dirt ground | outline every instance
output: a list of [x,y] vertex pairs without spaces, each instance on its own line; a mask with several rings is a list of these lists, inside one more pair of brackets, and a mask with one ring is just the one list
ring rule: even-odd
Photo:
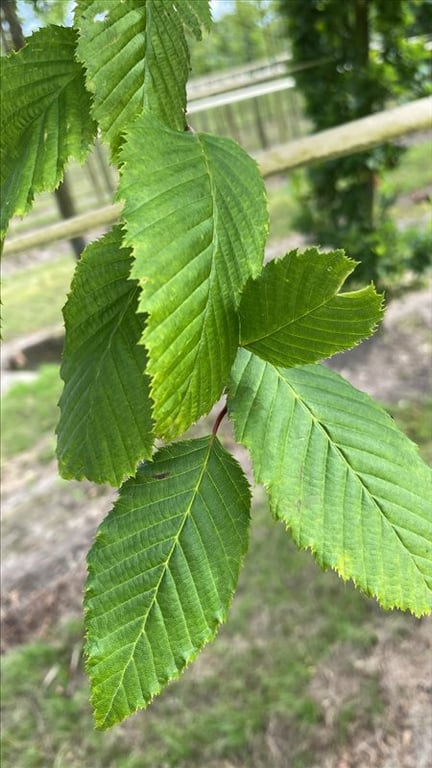
[[[86,483],[66,483],[57,477],[55,462],[40,464],[34,460],[41,446],[7,462],[3,470],[2,504],[3,516],[2,559],[2,650],[6,651],[17,644],[44,635],[58,620],[81,613],[81,597],[85,571],[85,555],[97,526],[112,505],[113,491]],[[322,729],[320,751],[323,759],[316,768],[431,768],[432,761],[432,621],[428,619],[412,623],[412,628],[399,639],[378,630],[378,641],[367,658],[357,659],[339,653],[315,673],[312,691],[324,712],[325,723]],[[382,401],[392,402],[425,398],[432,392],[432,291],[430,287],[393,301],[389,306],[383,326],[374,337],[352,351],[333,358],[331,365],[355,385]],[[378,676],[380,690],[386,703],[385,709],[372,728],[356,728],[338,755],[330,754],[326,745],[326,725],[331,725],[336,703],[346,696],[362,675]],[[284,761],[284,738],[275,724],[269,724],[269,765],[289,767]]]

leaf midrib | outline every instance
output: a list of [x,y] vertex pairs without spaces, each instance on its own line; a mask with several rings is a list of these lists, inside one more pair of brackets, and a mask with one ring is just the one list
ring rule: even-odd
[[141,88],[143,89],[142,98],[143,110],[148,107],[149,100],[146,86],[150,75],[150,68],[148,62],[148,58],[151,58],[151,54],[153,46],[152,45],[150,29],[152,21],[152,1],[146,2],[144,18],[144,28],[143,32],[144,42],[144,55],[142,61],[144,71],[144,75]]
[[356,480],[367,493],[370,500],[380,516],[398,540],[405,554],[409,554],[411,560],[424,583],[427,590],[430,591],[429,586],[426,580],[426,577],[419,568],[415,557],[407,548],[404,544],[399,534],[370,490],[366,482],[363,482],[359,474],[352,466],[349,462],[343,450],[335,440],[331,437],[331,433],[312,411],[305,401],[298,395],[292,384],[283,377],[277,367],[273,366],[282,382],[290,388],[295,398],[303,408],[310,416],[313,421],[324,434],[327,439],[347,466],[350,473],[354,476]]
[[210,165],[203,145],[200,138],[199,134],[197,134],[197,142],[203,157],[208,179],[212,209],[211,219],[212,223],[211,242],[212,246],[211,263],[210,271],[207,280],[208,282],[207,297],[204,313],[202,332],[196,349],[193,368],[196,376],[196,367],[195,363],[199,355],[203,343],[209,310],[212,302],[210,301],[211,295],[211,289],[216,269],[216,257],[218,249],[218,230],[217,226],[218,218],[218,212],[216,202],[216,193]]
[[[68,77],[64,76],[65,79],[61,87],[55,90],[50,97],[49,94],[46,94],[43,109],[23,126],[20,130],[20,141],[25,132],[41,119],[45,117],[55,102],[59,100],[61,94],[69,87],[71,83],[81,75],[81,71],[76,69],[76,62],[72,60],[73,69]],[[30,107],[32,103],[40,103],[40,99],[37,99],[30,103]],[[26,110],[29,105],[26,104]]]
[[[319,309],[327,305],[336,297],[343,297],[359,293],[359,291],[354,292],[349,292],[341,294],[336,292],[331,296],[301,314],[298,315],[294,318],[286,322],[281,323],[273,328],[272,330],[260,336],[245,341],[241,341],[242,346],[246,347],[269,338],[288,327],[299,322],[303,319]],[[240,325],[241,323],[241,314],[240,316]]]
[[[101,356],[96,369],[96,373],[92,381],[92,385],[89,389],[87,413],[91,413],[95,397],[95,391],[102,372],[103,364],[111,350],[113,339],[118,330],[121,326],[124,319],[139,291],[138,285],[130,291],[130,296],[125,301],[121,313],[118,314],[113,326],[107,337],[108,339]],[[90,419],[86,417],[85,440],[84,445],[91,444],[89,436],[91,425]],[[82,476],[85,476],[85,471],[84,462],[82,462]],[[90,337],[87,337],[83,343],[88,343]],[[113,283],[118,282],[118,279],[111,282]]]
[[[199,134],[196,134],[197,145],[201,153],[206,171],[200,178],[207,178],[210,190],[209,200],[211,200],[212,210],[211,215],[206,220],[211,220],[212,229],[211,233],[210,242],[195,258],[199,258],[211,246],[212,251],[211,256],[210,270],[206,278],[207,286],[206,294],[207,299],[203,315],[202,328],[198,343],[195,348],[192,366],[192,376],[195,380],[197,376],[196,362],[199,357],[204,341],[207,321],[212,304],[211,297],[211,289],[216,267],[216,256],[218,249],[217,222],[217,217],[216,193],[210,165],[202,142]],[[166,409],[166,399],[160,405],[160,410],[162,414],[162,424],[166,421],[165,411]],[[188,391],[190,393],[191,383],[189,380]],[[154,369],[150,361],[149,369]]]
[[181,535],[187,521],[190,517],[193,505],[197,496],[205,472],[209,461],[212,448],[216,437],[212,434],[209,439],[209,443],[206,455],[201,468],[198,479],[192,493],[191,499],[184,514],[184,518],[179,528],[177,535],[174,536],[172,545],[162,568],[160,577],[156,585],[153,589],[154,595],[143,618],[140,630],[135,640],[131,646],[131,652],[128,659],[125,663],[117,686],[113,694],[101,727],[103,728],[112,710],[112,704],[122,685],[127,668],[133,659],[138,641],[144,632],[145,626],[156,601],[163,580],[168,572],[170,561],[178,544]]
[[[113,341],[115,335],[122,324],[126,315],[139,292],[138,285],[131,292],[129,298],[125,301],[123,309],[119,315],[108,337],[108,342],[100,359],[92,383],[89,396],[89,411],[91,412],[95,396],[95,391],[99,381],[103,365],[108,353],[111,353],[111,348]],[[90,420],[87,418],[86,432],[85,432],[87,439],[90,429]],[[86,444],[88,441],[86,438]]]

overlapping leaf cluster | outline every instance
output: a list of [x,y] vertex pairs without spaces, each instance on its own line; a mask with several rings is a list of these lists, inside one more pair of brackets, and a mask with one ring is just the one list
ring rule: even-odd
[[[8,215],[23,209],[19,201],[41,188],[54,188],[60,174],[51,171],[86,143],[95,119],[121,170],[118,197],[124,204],[121,224],[86,249],[78,265],[64,313],[66,332],[57,452],[62,475],[121,485],[118,501],[102,525],[90,553],[86,599],[87,653],[97,725],[106,728],[147,703],[192,660],[226,617],[248,542],[251,491],[238,463],[223,447],[215,436],[169,444],[153,453],[156,439],[175,439],[211,409],[225,391],[237,439],[250,450],[255,479],[266,486],[273,515],[285,523],[299,547],[311,549],[321,566],[332,568],[388,607],[407,608],[418,616],[432,610],[432,524],[429,471],[413,446],[378,405],[318,362],[338,351],[352,347],[371,334],[382,315],[381,299],[371,286],[356,292],[339,292],[355,264],[341,252],[295,251],[263,267],[267,222],[264,186],[255,162],[233,141],[191,131],[186,124],[187,32],[198,36],[210,20],[207,0],[77,0],[74,30],[55,32],[71,43],[61,54],[41,53],[40,38],[34,36],[22,53],[13,58],[11,93],[22,99],[23,117],[5,139],[6,154],[17,136],[32,147],[32,164],[21,146],[7,167]],[[39,72],[44,99],[32,105],[25,86]],[[55,157],[50,146],[60,130],[66,147]],[[77,104],[93,104],[78,121]]]

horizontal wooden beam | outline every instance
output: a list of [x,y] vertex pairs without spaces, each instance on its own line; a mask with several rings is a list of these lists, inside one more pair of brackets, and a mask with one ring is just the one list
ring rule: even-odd
[[278,146],[255,155],[259,165],[262,175],[266,177],[302,166],[325,161],[367,150],[373,147],[407,134],[432,128],[432,97],[427,97],[393,108],[296,140]]
[[115,223],[120,216],[123,205],[118,204],[108,205],[101,208],[60,221],[46,227],[29,232],[5,241],[3,255],[8,256],[29,250],[61,240],[68,240],[72,237],[84,234],[97,229],[107,227]]
[[[407,134],[432,128],[432,97],[426,97],[331,129],[287,143],[255,155],[264,178],[299,167],[328,160],[366,150],[372,147]],[[4,246],[4,255],[8,256],[60,240],[67,240],[76,235],[81,235],[99,228],[111,226],[119,217],[122,209],[122,204],[114,204],[59,222],[44,228],[7,240]]]

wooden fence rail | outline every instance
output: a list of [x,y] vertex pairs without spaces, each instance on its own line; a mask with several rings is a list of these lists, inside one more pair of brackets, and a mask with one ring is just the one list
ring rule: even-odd
[[303,166],[360,152],[407,134],[432,129],[432,97],[427,97],[390,109],[296,140],[255,155],[264,177]]
[[[395,108],[389,109],[361,119],[261,152],[255,156],[264,178],[299,167],[362,151],[404,135],[432,128],[432,97],[426,97]],[[7,240],[4,247],[4,255],[8,256],[60,240],[83,234],[101,227],[112,225],[118,218],[122,209],[121,204],[115,204],[59,222],[40,230],[35,231]]]

